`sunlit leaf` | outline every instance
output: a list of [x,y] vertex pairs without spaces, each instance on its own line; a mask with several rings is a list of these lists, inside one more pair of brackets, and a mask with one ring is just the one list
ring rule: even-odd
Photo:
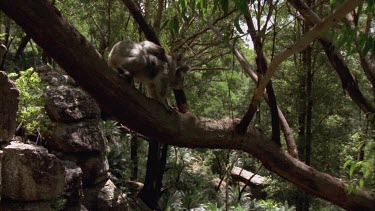
[[236,29],[239,33],[244,34],[244,33],[241,28],[240,26],[239,19],[240,18],[236,18],[234,22],[234,24],[236,28]]
[[349,174],[351,178],[352,176],[354,171],[357,166],[357,165],[353,163],[350,167]]
[[362,179],[360,179],[359,183],[359,187],[362,188],[364,187],[364,180]]
[[343,168],[343,169],[347,169],[345,168],[352,162],[351,158],[350,160],[348,160],[344,163]]

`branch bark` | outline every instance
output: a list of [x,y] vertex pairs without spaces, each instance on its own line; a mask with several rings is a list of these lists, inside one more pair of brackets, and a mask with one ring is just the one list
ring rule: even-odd
[[228,119],[217,120],[193,117],[189,115],[165,110],[162,105],[154,100],[146,97],[129,85],[123,82],[117,74],[109,68],[107,63],[102,59],[99,54],[81,34],[65,20],[59,12],[46,0],[1,0],[0,9],[22,27],[29,36],[52,56],[56,61],[85,90],[109,113],[118,118],[118,120],[126,126],[146,136],[163,143],[182,147],[201,148],[214,148],[242,150],[249,153],[261,161],[266,168],[302,189],[312,194],[332,202],[344,208],[352,210],[375,210],[375,198],[362,189],[357,189],[352,195],[347,195],[345,191],[346,184],[340,180],[329,175],[318,171],[291,157],[257,130],[252,128],[245,135],[238,135],[232,132],[234,122]]

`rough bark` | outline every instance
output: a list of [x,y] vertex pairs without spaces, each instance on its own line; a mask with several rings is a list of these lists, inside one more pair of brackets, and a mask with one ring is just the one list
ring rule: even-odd
[[67,73],[73,77],[79,85],[89,93],[109,113],[114,116],[127,127],[155,140],[168,144],[183,147],[190,147],[230,149],[241,150],[249,153],[261,161],[266,168],[299,187],[299,188],[319,197],[330,201],[344,208],[352,210],[375,210],[375,198],[365,191],[361,189],[356,190],[353,194],[349,195],[345,193],[346,184],[339,179],[318,171],[293,158],[257,130],[252,128],[244,135],[233,134],[233,121],[229,119],[217,120],[203,118],[195,118],[190,115],[166,110],[157,102],[144,96],[134,88],[127,84],[109,68],[107,64],[84,37],[62,17],[60,13],[46,0],[2,0],[0,4],[0,9],[20,25],[33,40],[50,54]]

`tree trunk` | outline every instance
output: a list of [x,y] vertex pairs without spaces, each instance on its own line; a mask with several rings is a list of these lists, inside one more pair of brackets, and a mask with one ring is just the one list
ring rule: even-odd
[[17,61],[20,59],[23,54],[28,42],[32,39],[27,35],[25,35],[21,40],[20,44],[18,46],[16,53],[14,57],[14,60]]
[[136,135],[132,135],[130,141],[130,147],[131,153],[130,151],[131,169],[131,173],[130,180],[135,181],[139,180],[138,179],[138,153],[139,143]]
[[266,168],[305,191],[319,197],[330,201],[346,209],[353,210],[375,210],[375,198],[362,189],[358,189],[350,195],[346,194],[345,189],[348,185],[339,179],[318,171],[290,156],[255,128],[250,128],[246,134],[240,135],[233,133],[233,121],[227,118],[220,120],[215,120],[202,117],[198,118],[190,115],[167,110],[155,100],[148,98],[126,83],[115,73],[81,34],[65,20],[57,10],[46,0],[1,0],[0,9],[20,25],[31,38],[51,55],[60,66],[65,69],[70,76],[101,105],[104,110],[118,119],[121,123],[145,136],[162,143],[183,147],[200,148],[232,149],[245,151],[261,161]]
[[162,181],[167,158],[168,145],[163,145],[153,141],[150,141],[149,144],[147,164],[146,175],[145,179],[144,186],[140,192],[139,196],[145,204],[147,204],[150,208],[154,210],[154,209],[159,210],[158,202],[161,195]]
[[[10,45],[10,34],[11,22],[10,18],[6,17],[8,18],[5,18],[5,39],[3,44],[9,49]],[[3,55],[2,53],[1,63],[0,64],[0,68],[1,70],[5,70],[5,66],[6,56],[8,51],[5,51]]]

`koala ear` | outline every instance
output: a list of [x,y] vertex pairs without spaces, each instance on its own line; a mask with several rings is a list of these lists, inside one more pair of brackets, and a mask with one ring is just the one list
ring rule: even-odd
[[179,67],[178,66],[177,71],[183,72],[182,73],[186,74],[191,70],[190,66],[186,65],[183,65]]
[[184,57],[182,53],[176,53],[171,55],[174,57],[172,58],[176,60],[174,61],[181,62],[184,58]]

